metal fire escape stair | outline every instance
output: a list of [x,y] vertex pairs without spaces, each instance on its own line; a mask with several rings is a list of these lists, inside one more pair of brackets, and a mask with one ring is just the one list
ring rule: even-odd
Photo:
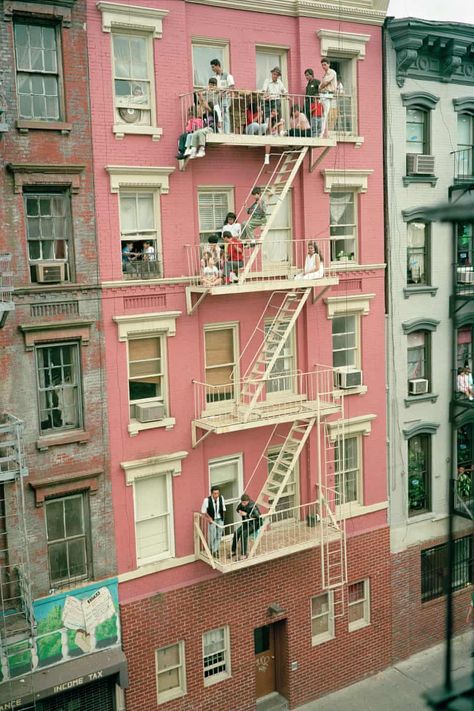
[[[258,400],[276,362],[280,356],[300,314],[309,296],[311,289],[291,291],[285,294],[281,305],[277,306],[272,303],[275,298],[275,292],[268,302],[254,332],[263,335],[263,340],[261,345],[247,369],[243,377],[243,383],[240,395],[239,411],[244,413],[244,422],[248,419]],[[276,314],[267,328],[265,328],[265,316],[269,311],[273,312],[276,309]]]
[[[273,225],[278,211],[288,192],[309,149],[305,146],[288,151],[282,153],[275,168],[266,184],[262,189],[262,197],[266,205],[266,223],[262,226],[259,239],[256,243],[243,268],[239,273],[239,284],[245,283],[260,252],[265,239]],[[257,181],[252,188],[256,187]]]

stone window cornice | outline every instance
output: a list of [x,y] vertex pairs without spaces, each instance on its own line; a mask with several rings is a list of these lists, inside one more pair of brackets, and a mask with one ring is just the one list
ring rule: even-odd
[[43,323],[25,324],[20,324],[19,329],[23,333],[25,344],[25,350],[29,351],[33,350],[36,344],[50,342],[55,342],[67,340],[79,340],[83,346],[89,345],[91,327],[95,322],[92,320],[79,320],[77,321],[59,321]]
[[330,441],[334,442],[342,431],[344,437],[356,436],[358,435],[369,436],[371,432],[372,422],[378,417],[374,414],[367,414],[331,423],[330,421],[328,424],[328,434]]
[[126,485],[130,486],[138,479],[161,474],[172,473],[173,477],[181,474],[182,466],[182,462],[188,455],[188,451],[179,451],[173,453],[144,459],[121,463],[121,467],[125,474]]
[[470,96],[454,98],[453,101],[453,105],[454,111],[459,112],[470,113],[474,114],[474,96]]
[[431,319],[427,317],[423,317],[421,318],[416,318],[406,321],[402,323],[402,328],[405,335],[411,334],[417,331],[428,331],[432,332],[436,331],[438,324],[439,326],[440,321],[435,319]]
[[176,320],[181,314],[180,310],[173,312],[149,313],[130,316],[117,316],[112,319],[118,324],[119,341],[123,342],[128,340],[131,337],[148,336],[154,334],[159,334],[169,336],[175,336],[176,332]]
[[324,300],[327,307],[327,315],[328,319],[333,319],[334,316],[358,313],[365,316],[369,314],[370,308],[370,302],[375,296],[375,294],[360,294],[337,297],[328,297]]
[[348,189],[363,193],[367,192],[368,186],[368,177],[375,171],[372,169],[323,169],[321,172],[324,178],[324,192],[328,193],[335,189]]
[[96,6],[102,15],[102,31],[109,33],[115,29],[122,29],[133,30],[152,33],[154,38],[161,38],[163,34],[162,24],[165,17],[169,14],[168,10],[140,6],[128,4],[105,2],[98,2]]
[[415,92],[402,93],[401,97],[403,105],[408,108],[421,108],[425,110],[433,110],[439,101],[440,97],[425,91],[413,91]]
[[154,190],[159,190],[163,194],[169,193],[169,177],[174,171],[175,167],[148,167],[142,166],[138,167],[122,166],[106,166],[106,170],[109,174],[110,178],[110,188],[112,193],[118,193],[121,188],[146,188]]
[[99,483],[98,479],[104,473],[100,470],[87,470],[89,471],[63,473],[42,479],[33,480],[28,483],[33,490],[35,495],[35,503],[36,507],[41,507],[47,497],[58,496],[75,493],[81,491],[88,491],[90,495],[94,495],[98,492]]
[[320,41],[320,48],[321,56],[330,56],[334,54],[338,56],[355,57],[360,60],[365,59],[366,45],[371,39],[371,35],[342,32],[335,30],[320,29],[316,34]]
[[405,439],[409,439],[413,437],[422,434],[435,435],[440,425],[436,423],[428,422],[420,422],[418,421],[403,429],[403,434]]
[[51,20],[60,20],[63,27],[69,28],[71,25],[72,13],[72,9],[75,3],[75,0],[46,0],[40,3],[32,2],[23,2],[19,0],[11,0],[4,5],[3,19],[7,22],[11,21],[15,15],[37,17],[44,17]]
[[24,186],[38,185],[49,186],[69,186],[72,193],[78,193],[81,187],[81,175],[85,169],[86,165],[28,164],[18,164],[8,163],[7,168],[13,174],[14,184],[14,193],[21,193]]

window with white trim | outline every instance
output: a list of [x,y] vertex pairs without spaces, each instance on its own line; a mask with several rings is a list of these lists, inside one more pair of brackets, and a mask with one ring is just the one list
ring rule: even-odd
[[153,66],[153,57],[152,36],[148,34],[137,34],[112,32],[112,41],[115,123],[119,123],[147,126],[152,125],[152,113],[154,105]]
[[333,594],[331,590],[320,595],[311,598],[311,623],[312,645],[315,646],[335,638],[335,624],[334,613]]
[[[128,342],[129,393],[130,411],[130,417],[138,419],[142,417],[143,408],[136,408],[137,405],[148,405],[150,410],[150,420],[154,404],[157,408],[156,415],[161,414],[161,417],[167,417],[166,386],[164,381],[166,365],[165,361],[166,343],[164,336],[157,335],[149,338],[131,338]],[[157,416],[153,419],[162,419]]]
[[58,432],[82,427],[83,422],[82,411],[82,387],[80,365],[80,348],[79,343],[70,342],[36,346],[36,359],[40,431],[42,435],[46,435]]
[[136,478],[133,483],[134,492],[135,526],[137,564],[139,566],[174,556],[174,533],[172,499],[172,472],[167,472],[153,476]]
[[45,501],[45,511],[49,572],[51,584],[57,585],[64,584],[71,584],[79,580],[87,579],[90,575],[90,527],[86,494],[82,493]]
[[330,232],[331,254],[331,261],[338,261],[342,262],[353,261],[357,261],[358,255],[358,233],[356,192],[353,190],[341,190],[333,189],[330,193]]
[[203,651],[203,667],[204,685],[208,686],[223,680],[230,676],[230,649],[229,628],[226,626],[203,633],[202,639]]
[[167,702],[180,697],[186,694],[185,652],[184,641],[155,650],[156,669],[157,693],[157,699],[159,704]]
[[198,201],[199,231],[201,243],[206,243],[210,235],[216,234],[220,235],[227,213],[233,209],[233,191],[231,188],[227,189],[215,189],[211,188],[207,189],[198,189]]
[[72,233],[72,227],[70,197],[68,193],[64,191],[31,192],[24,190],[24,200],[26,223],[26,230],[31,282],[50,282],[55,283],[70,280],[70,259],[69,255]]
[[370,624],[370,587],[368,578],[364,580],[349,584],[348,587],[348,625],[349,631],[354,631]]
[[48,23],[35,22],[19,19],[14,24],[15,53],[16,61],[16,77],[19,111],[19,118],[24,119],[43,121],[58,121],[62,118],[61,101],[62,88],[61,83],[61,57],[59,25]]
[[332,320],[332,333],[333,365],[334,368],[360,368],[360,318],[358,314],[346,314],[348,315],[335,316]]
[[121,190],[119,194],[122,270],[124,278],[141,278],[150,276],[161,277],[161,244],[158,231],[158,197],[156,192],[146,191],[140,191],[136,192]]
[[242,454],[210,460],[208,464],[209,470],[209,491],[214,486],[218,486],[221,494],[226,502],[225,525],[229,525],[237,520],[241,520],[240,516],[236,513],[236,507],[240,500],[240,496],[244,490],[243,483],[243,469]]
[[362,503],[361,469],[361,454],[362,444],[360,436],[356,436],[358,435],[336,440],[334,453],[335,459],[335,471],[334,488],[338,497],[336,502],[339,504]]
[[[270,378],[267,382],[266,388],[267,396],[276,397],[284,396],[297,391],[296,358],[295,329],[293,328],[286,339],[284,346],[271,369],[270,374]],[[279,338],[282,338],[289,325],[289,321],[279,321],[271,333],[277,334]],[[264,326],[266,339],[267,338],[273,321],[266,321]],[[272,358],[272,350],[265,353],[267,362]]]
[[211,60],[218,59],[224,72],[229,72],[229,47],[228,43],[212,39],[204,39],[192,38],[192,45],[193,84],[195,88],[200,88],[207,87],[209,78],[214,76],[210,64]]
[[205,364],[206,405],[216,404],[225,401],[231,401],[235,399],[235,387],[238,380],[237,369],[238,339],[237,324],[231,324],[206,326],[204,330]]

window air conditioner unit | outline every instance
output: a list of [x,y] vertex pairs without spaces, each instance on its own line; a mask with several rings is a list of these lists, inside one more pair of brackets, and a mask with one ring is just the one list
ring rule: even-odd
[[135,405],[135,417],[139,422],[143,423],[157,421],[163,419],[165,415],[165,405],[161,402],[154,403],[138,404]]
[[362,371],[354,368],[341,368],[336,371],[336,384],[338,388],[344,389],[348,389],[361,386],[363,379],[363,375]]
[[435,157],[431,155],[415,154],[407,154],[407,173],[410,175],[434,175],[435,161]]
[[413,395],[425,394],[428,393],[429,383],[428,379],[420,378],[415,379],[411,379],[409,382],[409,393]]
[[56,262],[42,262],[36,265],[36,281],[39,283],[53,283],[65,281],[65,264]]

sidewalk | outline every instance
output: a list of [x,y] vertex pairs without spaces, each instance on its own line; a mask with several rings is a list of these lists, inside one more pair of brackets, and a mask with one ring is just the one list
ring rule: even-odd
[[[420,695],[425,691],[443,683],[444,677],[444,643],[419,653],[374,676],[302,706],[298,707],[297,711],[381,711],[426,711],[427,707]],[[453,680],[462,677],[473,671],[474,658],[471,659],[470,632],[453,639]]]

